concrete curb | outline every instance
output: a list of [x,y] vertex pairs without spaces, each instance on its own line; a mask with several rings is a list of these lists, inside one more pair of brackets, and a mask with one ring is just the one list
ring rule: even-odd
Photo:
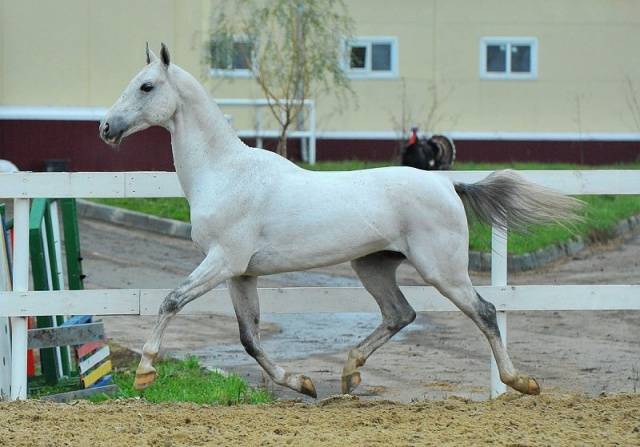
[[[77,200],[79,216],[170,236],[185,239],[191,239],[191,225],[188,223],[170,219],[156,217],[142,213],[82,200]],[[508,266],[510,272],[519,272],[541,268],[561,258],[573,256],[596,241],[589,238],[577,237],[565,243],[553,245],[522,255],[508,255]],[[640,227],[640,215],[635,215],[621,221],[610,230],[606,236],[610,239],[622,237]],[[484,252],[470,251],[469,256],[469,269],[476,271],[490,271],[491,263],[491,253]]]
[[77,205],[78,215],[85,218],[103,221],[124,226],[157,233],[184,239],[191,239],[191,224],[184,222],[171,219],[162,218],[138,212],[91,202],[84,200],[77,200]]

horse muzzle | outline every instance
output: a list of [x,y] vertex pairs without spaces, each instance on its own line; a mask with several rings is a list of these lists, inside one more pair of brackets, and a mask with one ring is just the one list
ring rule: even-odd
[[124,134],[128,127],[124,119],[117,117],[111,117],[113,118],[108,118],[102,121],[99,128],[99,136],[103,141],[113,147],[117,147],[122,140]]

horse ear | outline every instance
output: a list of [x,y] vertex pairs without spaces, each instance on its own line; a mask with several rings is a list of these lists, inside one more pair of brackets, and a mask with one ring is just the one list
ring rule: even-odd
[[170,63],[170,57],[169,52],[167,47],[163,42],[161,45],[161,51],[160,53],[161,59],[163,63],[166,67],[168,67]]
[[157,57],[149,48],[148,41],[146,44],[146,60],[147,64],[151,64],[150,63],[155,61],[158,59]]

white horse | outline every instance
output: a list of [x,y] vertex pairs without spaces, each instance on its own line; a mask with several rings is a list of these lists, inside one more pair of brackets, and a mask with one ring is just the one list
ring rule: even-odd
[[260,345],[257,276],[280,272],[295,271],[350,261],[360,280],[379,305],[384,320],[369,336],[349,352],[342,374],[342,393],[350,393],[361,381],[359,369],[370,355],[415,318],[415,312],[399,289],[394,272],[404,259],[414,266],[426,283],[434,286],[472,320],[486,336],[497,361],[502,382],[524,394],[539,394],[540,388],[535,379],[516,370],[502,344],[494,306],[477,295],[468,276],[468,230],[464,204],[486,221],[521,229],[532,223],[571,218],[581,202],[527,182],[512,171],[501,171],[476,184],[454,184],[443,175],[405,167],[394,167],[346,172],[310,172],[269,151],[248,147],[239,139],[205,89],[193,76],[170,62],[169,51],[163,43],[159,58],[147,48],[147,64],[133,79],[100,124],[100,137],[110,145],[118,145],[124,137],[152,126],[161,126],[170,131],[175,168],[191,210],[192,239],[206,255],[201,264],[163,301],[152,335],[144,346],[135,381],[136,389],[143,389],[155,380],[156,372],[151,364],[159,352],[162,336],[171,318],[190,302],[226,280],[238,321],[241,343],[276,383],[316,398],[315,386],[307,376],[286,371],[267,356]]

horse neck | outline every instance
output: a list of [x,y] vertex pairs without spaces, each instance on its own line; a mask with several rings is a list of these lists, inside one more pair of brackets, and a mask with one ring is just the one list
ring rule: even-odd
[[194,186],[198,183],[197,179],[204,176],[210,176],[213,170],[225,171],[225,162],[234,154],[246,148],[229,124],[221,111],[201,84],[189,74],[177,66],[173,66],[176,87],[179,93],[179,103],[170,126],[172,148],[175,168],[184,192],[188,200],[193,196]]

